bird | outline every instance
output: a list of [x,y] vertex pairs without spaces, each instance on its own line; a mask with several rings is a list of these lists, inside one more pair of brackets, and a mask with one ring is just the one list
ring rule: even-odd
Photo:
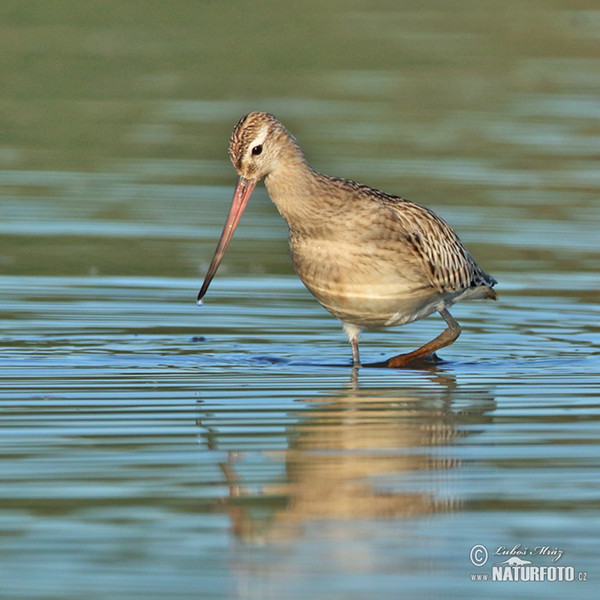
[[448,326],[438,336],[415,350],[397,355],[375,365],[395,368],[408,367],[422,361],[438,361],[436,351],[453,343],[461,333],[461,327],[448,310],[456,302],[467,299],[498,299],[494,286],[498,282],[480,267],[450,226],[430,209],[396,195],[392,195],[352,180],[321,174],[309,165],[296,139],[271,113],[251,112],[240,119],[231,136],[228,152],[238,177],[226,223],[198,295],[200,305],[217,270],[256,184],[263,179],[270,198],[288,226],[290,255],[299,278],[320,304],[340,321],[351,345],[353,367],[361,366],[358,343],[361,332],[367,329],[405,325],[438,312]]

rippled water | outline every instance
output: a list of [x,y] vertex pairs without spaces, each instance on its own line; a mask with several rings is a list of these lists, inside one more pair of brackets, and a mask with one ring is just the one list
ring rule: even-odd
[[[140,12],[140,3],[128,0],[106,13],[101,5],[63,2],[32,7],[8,1],[0,39],[0,75],[6,82],[4,137],[0,157],[0,596],[12,599],[139,598],[418,598],[504,596],[593,598],[598,588],[600,389],[598,153],[600,149],[598,12],[585,2],[556,2],[541,8],[508,1],[469,8],[457,3],[351,5],[334,2],[268,3],[249,12],[240,4],[175,3]],[[430,206],[451,223],[485,269],[498,279],[499,302],[458,304],[452,312],[464,329],[457,343],[440,353],[446,361],[428,370],[350,369],[351,352],[339,324],[316,303],[294,275],[286,251],[286,229],[262,188],[257,190],[202,308],[194,302],[231,198],[234,174],[226,154],[227,137],[238,117],[252,109],[272,110],[293,130],[312,165],[330,174],[352,177]],[[508,557],[497,548],[514,549],[536,566],[570,566],[586,582],[490,583],[471,581]],[[433,317],[406,327],[363,334],[361,356],[372,362],[415,347],[440,333],[444,321]],[[471,564],[469,550],[480,543],[491,553],[485,566]],[[232,53],[232,43],[256,50]]]

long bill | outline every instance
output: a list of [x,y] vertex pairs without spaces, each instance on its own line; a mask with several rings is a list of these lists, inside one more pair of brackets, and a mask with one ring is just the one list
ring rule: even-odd
[[231,206],[220,238],[210,265],[197,298],[199,304],[206,293],[211,282],[218,268],[250,197],[256,185],[256,181],[250,180],[240,176],[235,189]]

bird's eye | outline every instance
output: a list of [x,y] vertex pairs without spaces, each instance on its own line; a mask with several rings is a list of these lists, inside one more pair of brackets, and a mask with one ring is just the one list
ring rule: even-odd
[[263,149],[263,146],[261,145],[257,145],[252,148],[252,155],[254,155],[256,156],[261,154]]

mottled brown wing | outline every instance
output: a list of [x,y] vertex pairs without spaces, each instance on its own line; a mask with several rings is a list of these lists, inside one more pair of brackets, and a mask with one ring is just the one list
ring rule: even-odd
[[480,286],[493,286],[496,282],[480,268],[458,237],[448,224],[429,209],[406,200],[393,198],[386,203],[404,232],[408,243],[421,262],[430,279],[431,285],[440,291],[453,293]]

